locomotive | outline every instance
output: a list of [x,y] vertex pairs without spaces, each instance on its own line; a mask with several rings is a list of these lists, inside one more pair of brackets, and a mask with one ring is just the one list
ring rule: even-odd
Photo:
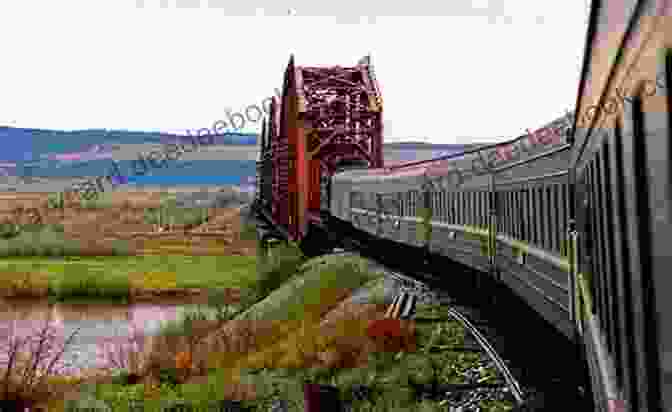
[[[672,289],[669,245],[672,240],[672,99],[667,89],[672,82],[672,27],[666,19],[672,12],[669,0],[624,1],[618,2],[592,1],[581,76],[574,113],[568,122],[560,118],[540,130],[517,139],[435,159],[385,168],[382,157],[382,99],[370,58],[362,59],[355,67],[296,67],[292,56],[287,68],[281,100],[273,100],[271,115],[263,127],[256,206],[260,220],[260,237],[292,240],[310,254],[327,253],[337,239],[329,232],[332,221],[380,238],[449,258],[485,273],[514,292],[583,352],[597,411],[672,411],[672,310],[666,302],[666,292]],[[541,145],[529,145],[520,158],[499,160],[512,147],[523,147],[525,141],[546,141]],[[474,162],[486,163],[479,173],[473,171]]]

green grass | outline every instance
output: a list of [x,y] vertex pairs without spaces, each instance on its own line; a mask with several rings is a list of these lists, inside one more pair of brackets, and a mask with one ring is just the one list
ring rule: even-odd
[[175,197],[165,196],[161,201],[161,205],[157,208],[150,208],[145,211],[144,222],[151,224],[172,224],[193,226],[202,224],[209,219],[209,213],[207,208],[196,207],[190,208],[185,208],[177,207]]
[[16,273],[29,273],[47,281],[50,295],[60,299],[87,297],[104,298],[102,297],[120,298],[129,297],[129,284],[132,279],[142,278],[145,273],[155,274],[159,287],[184,288],[200,288],[213,289],[246,287],[256,279],[256,258],[243,256],[125,256],[46,258],[42,257],[18,257],[10,259],[0,260],[0,287],[7,281],[1,278],[3,272],[12,276]]
[[64,209],[64,197],[63,192],[57,192],[55,193],[51,193],[48,197],[47,203],[47,207],[51,209]]
[[105,255],[122,256],[130,254],[130,249],[124,241],[116,240],[110,247],[93,249],[89,244],[72,239],[67,239],[64,234],[62,225],[38,225],[33,224],[20,226],[17,232],[8,237],[0,238],[0,257],[27,256],[40,256],[47,257],[51,256],[98,255]]
[[80,207],[87,209],[101,209],[110,208],[114,206],[112,200],[109,195],[100,195],[100,193],[98,198],[90,199],[80,199],[79,203]]
[[277,258],[277,265],[283,269],[276,271],[287,279],[265,297],[240,315],[237,319],[264,320],[299,320],[304,318],[307,313],[311,313],[329,305],[333,293],[345,289],[353,290],[382,275],[378,273],[370,273],[364,259],[357,257],[329,256],[319,257],[303,262],[299,258],[294,258],[290,256]]
[[307,260],[303,255],[299,249],[291,245],[282,244],[269,249],[269,255],[263,263],[259,263],[257,267],[258,276],[251,289],[254,293],[254,299],[258,302],[265,298],[300,270],[300,266]]
[[[101,193],[99,192],[96,198],[90,199],[85,199],[77,196],[75,202],[81,207],[87,209],[97,209],[113,207],[114,205],[112,200],[112,196],[110,192],[105,192]],[[63,192],[56,192],[49,195],[47,201],[47,207],[51,209],[65,209],[65,202]]]

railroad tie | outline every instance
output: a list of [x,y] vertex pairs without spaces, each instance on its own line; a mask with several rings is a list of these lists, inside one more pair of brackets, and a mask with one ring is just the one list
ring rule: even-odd
[[397,294],[394,299],[392,303],[388,308],[385,314],[385,318],[391,318],[393,313],[394,309],[401,297],[401,294]]
[[414,312],[417,300],[417,296],[414,294],[410,294],[409,297],[400,313],[400,319],[402,319],[406,320],[410,319]]
[[405,305],[408,300],[408,293],[406,292],[402,292],[398,301],[397,300],[397,304],[395,307],[392,312],[392,318],[395,319],[399,319],[399,315],[402,307]]
[[406,292],[402,292],[396,296],[393,302],[390,306],[386,312],[385,316],[386,318],[403,319],[409,319],[414,312],[417,299],[416,295]]

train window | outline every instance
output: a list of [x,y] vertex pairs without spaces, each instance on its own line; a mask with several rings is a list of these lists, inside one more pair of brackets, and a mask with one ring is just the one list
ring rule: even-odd
[[489,209],[489,195],[490,197],[489,191],[483,191],[481,192],[482,198],[482,223],[481,223],[484,228],[487,228],[488,226],[490,212]]
[[398,207],[397,214],[399,217],[403,216],[403,193],[397,193],[396,195]]
[[551,251],[552,245],[551,237],[554,230],[552,222],[552,215],[550,193],[550,187],[547,186],[542,188],[542,201],[544,205],[544,215],[541,217],[544,218],[544,248]]
[[474,191],[475,192],[470,192],[470,208],[469,208],[471,212],[470,215],[470,224],[474,226],[477,226],[478,222],[477,221],[478,212],[477,201],[477,196],[478,192]]
[[544,187],[537,187],[534,192],[535,192],[536,205],[535,212],[535,230],[537,241],[536,240],[537,245],[541,248],[545,248],[544,235],[544,228],[546,227],[543,223],[545,212],[544,198],[543,197],[544,191]]
[[476,215],[475,198],[476,192],[469,192],[468,195],[468,202],[469,220],[469,224],[473,226],[477,225],[476,224]]
[[534,218],[534,222],[535,242],[538,247],[543,248],[543,235],[542,216],[544,212],[543,205],[542,193],[543,187],[536,187],[533,191],[533,195],[535,202],[535,207],[533,210]]
[[529,233],[529,219],[528,215],[529,211],[529,192],[524,189],[521,193],[521,200],[523,215],[522,213],[521,219],[522,239],[526,242],[530,240]]
[[548,213],[549,221],[549,250],[553,251],[557,250],[557,218],[558,210],[557,206],[556,185],[552,185],[548,187],[548,194],[547,194],[549,209],[549,215]]
[[533,188],[529,188],[527,193],[529,205],[528,211],[528,215],[526,223],[529,230],[528,237],[528,241],[532,244],[536,245],[538,241],[537,237],[536,228],[537,230],[536,215],[538,210],[538,206],[536,200],[536,190]]
[[458,223],[463,226],[466,222],[465,217],[466,209],[464,205],[465,205],[465,199],[466,193],[462,191],[458,192],[458,204],[457,208],[458,214]]
[[513,195],[513,200],[514,202],[512,212],[512,216],[514,220],[515,228],[514,226],[515,234],[516,239],[522,239],[521,227],[520,212],[522,206],[520,200],[520,193],[514,190]]
[[476,191],[475,194],[475,201],[476,203],[474,208],[475,210],[475,226],[479,227],[480,228],[482,224],[482,204],[483,204],[482,200],[481,191]]
[[474,191],[473,193],[472,191],[472,205],[471,203],[472,211],[472,225],[478,228],[479,222],[478,223],[479,218],[479,212],[478,195],[478,191]]
[[478,191],[473,191],[471,197],[471,208],[470,208],[472,211],[471,216],[472,222],[470,223],[474,226],[478,226]]
[[361,199],[361,193],[359,192],[350,192],[350,204],[351,208],[362,208]]
[[510,197],[509,199],[510,192],[506,191],[507,192],[502,192],[502,203],[500,206],[501,216],[503,216],[502,231],[503,232],[510,235],[510,209],[509,211]]
[[555,196],[555,200],[554,204],[556,207],[556,213],[555,217],[556,221],[556,251],[560,253],[563,249],[563,244],[565,237],[563,221],[563,216],[565,212],[564,205],[564,199],[562,190],[564,185],[560,184],[554,186]]
[[471,216],[472,208],[470,207],[471,193],[469,192],[465,192],[464,195],[464,203],[465,217],[464,222],[467,226],[471,224]]
[[507,204],[506,208],[507,218],[507,232],[511,237],[515,237],[514,226],[513,211],[515,210],[513,206],[513,196],[514,194],[511,190],[506,193]]
[[480,208],[481,216],[480,223],[481,227],[486,228],[487,216],[488,215],[487,208],[488,201],[487,197],[488,193],[484,191],[480,191],[482,192],[479,192],[481,200],[481,204]]
[[539,208],[538,196],[538,190],[535,188],[530,188],[529,192],[530,202],[530,210],[529,220],[527,220],[531,223],[527,226],[530,228],[530,237],[531,243],[535,245],[539,245],[540,241],[538,234],[539,226],[538,217],[541,212]]

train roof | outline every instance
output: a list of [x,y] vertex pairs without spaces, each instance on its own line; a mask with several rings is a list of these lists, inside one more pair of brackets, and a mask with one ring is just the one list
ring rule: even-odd
[[[534,132],[511,141],[498,144],[485,146],[480,150],[465,154],[457,153],[451,158],[441,158],[409,163],[407,166],[399,165],[384,168],[347,170],[334,175],[333,180],[335,184],[346,183],[353,186],[352,190],[382,193],[389,193],[416,190],[431,178],[446,176],[452,173],[457,174],[450,179],[455,182],[459,181],[467,187],[478,187],[488,184],[488,174],[478,173],[477,169],[486,170],[490,167],[496,168],[512,164],[565,145],[567,141],[563,126],[567,124],[566,118],[561,118]],[[523,177],[531,173],[531,169],[557,169],[556,164],[567,156],[560,154],[549,159],[540,161],[505,172],[501,177],[507,179]],[[514,146],[518,146],[519,155],[515,159],[507,157]],[[526,147],[524,155],[521,147]]]

